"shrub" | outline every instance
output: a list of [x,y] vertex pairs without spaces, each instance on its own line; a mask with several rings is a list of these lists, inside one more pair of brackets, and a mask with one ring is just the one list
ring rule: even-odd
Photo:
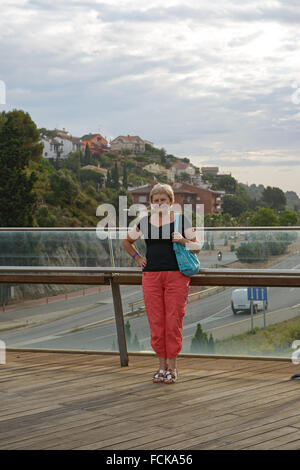
[[251,263],[259,261],[263,261],[268,259],[268,251],[265,244],[264,244],[257,242],[251,242],[246,244],[239,247],[236,251],[237,256],[240,262]]
[[213,353],[214,351],[214,341],[212,336],[211,334],[209,339],[208,340],[207,333],[203,332],[200,322],[199,324],[198,322],[196,331],[194,337],[192,338],[191,345],[191,352],[194,353]]

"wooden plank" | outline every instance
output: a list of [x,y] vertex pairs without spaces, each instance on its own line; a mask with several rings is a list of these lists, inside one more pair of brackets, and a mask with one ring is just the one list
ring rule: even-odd
[[273,448],[275,442],[275,447],[280,441],[284,444],[284,440],[289,434],[292,435],[287,437],[289,441],[293,440],[296,433],[300,438],[300,432],[295,432],[295,429],[291,426],[289,427],[287,426],[260,434],[246,439],[240,440],[237,442],[226,445],[222,445],[217,448],[220,450],[242,450],[253,449],[251,450],[260,449],[269,449]]
[[[242,430],[240,426],[236,429],[227,430],[215,433],[212,435],[206,434],[207,441],[205,443],[205,450],[214,450],[219,449],[221,445],[226,445],[230,446],[231,444],[235,445],[235,443],[243,440],[247,440],[253,437],[260,437],[262,441],[266,432],[272,431],[280,428],[291,427],[296,431],[294,423],[299,423],[300,416],[295,417],[291,417],[286,419],[280,420],[280,423],[276,422],[271,423],[262,425],[258,425],[250,429]],[[297,445],[300,445],[299,441]]]

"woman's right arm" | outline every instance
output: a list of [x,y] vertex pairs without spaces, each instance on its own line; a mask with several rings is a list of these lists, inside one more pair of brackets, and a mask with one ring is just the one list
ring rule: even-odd
[[[134,246],[135,241],[141,237],[142,233],[142,232],[135,224],[135,226],[131,228],[126,237],[122,240],[122,244],[124,248],[131,257],[133,257],[137,251]],[[138,254],[134,259],[138,265],[138,266],[142,268],[146,266],[147,260],[144,256]]]

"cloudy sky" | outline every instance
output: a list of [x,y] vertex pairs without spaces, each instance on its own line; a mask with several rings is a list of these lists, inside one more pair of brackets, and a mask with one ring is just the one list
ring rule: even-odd
[[6,105],[0,103],[0,109],[23,109],[29,112],[38,127],[65,128],[74,136],[100,131],[107,139],[123,134],[139,135],[179,157],[188,157],[196,166],[218,165],[222,172],[229,172],[241,182],[277,186],[300,193],[300,0],[217,0],[213,1],[203,0],[85,0],[0,0],[0,79],[6,84]]

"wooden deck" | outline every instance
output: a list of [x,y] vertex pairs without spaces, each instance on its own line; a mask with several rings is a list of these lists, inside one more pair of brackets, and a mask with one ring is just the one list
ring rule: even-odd
[[251,360],[180,357],[178,364],[180,376],[176,385],[152,384],[151,379],[157,360],[152,356],[130,356],[129,367],[121,368],[118,355],[78,354],[35,352],[12,352],[7,352],[7,365],[0,365],[0,449],[82,449],[139,450],[252,449],[300,449],[300,380],[290,380],[291,375],[300,371],[292,362]]

